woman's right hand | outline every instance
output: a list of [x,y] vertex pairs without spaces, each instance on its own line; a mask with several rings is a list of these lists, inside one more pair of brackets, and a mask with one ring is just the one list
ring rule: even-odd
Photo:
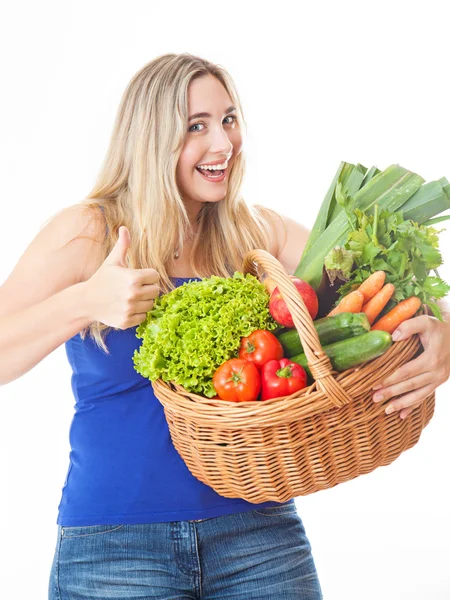
[[111,252],[97,271],[85,282],[87,294],[88,308],[91,319],[115,328],[125,329],[139,325],[146,319],[147,313],[153,306],[154,299],[158,297],[160,289],[157,283],[161,276],[155,269],[131,269],[126,266],[126,256],[131,240],[129,230],[123,225],[119,229],[119,237]]

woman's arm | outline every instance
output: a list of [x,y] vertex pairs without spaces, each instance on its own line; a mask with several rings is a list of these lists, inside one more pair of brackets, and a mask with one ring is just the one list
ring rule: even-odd
[[7,384],[29,371],[55,349],[89,325],[91,321],[82,273],[86,265],[90,263],[96,244],[91,237],[96,231],[96,223],[85,212],[83,207],[77,206],[64,209],[50,220],[30,244],[7,279],[0,287],[0,385]]
[[0,318],[0,386],[14,381],[29,371],[62,344],[85,328],[92,322],[86,304],[85,283],[81,282],[73,285],[38,303]]

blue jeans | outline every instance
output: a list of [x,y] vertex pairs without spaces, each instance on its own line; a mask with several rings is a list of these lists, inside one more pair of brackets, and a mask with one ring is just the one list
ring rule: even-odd
[[264,508],[196,521],[177,521],[145,524],[101,525],[72,527],[58,526],[58,535],[49,584],[49,600],[107,600],[111,599],[208,600],[319,600],[323,598],[309,542],[294,502],[290,501],[280,506]]

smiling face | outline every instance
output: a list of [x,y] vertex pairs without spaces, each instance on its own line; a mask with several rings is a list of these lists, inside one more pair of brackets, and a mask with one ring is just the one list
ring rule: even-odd
[[[194,221],[200,209],[205,202],[218,202],[225,197],[228,184],[228,175],[231,167],[242,148],[242,134],[238,123],[236,110],[228,111],[232,105],[231,98],[219,80],[212,75],[208,74],[192,81],[189,86],[188,93],[188,116],[191,117],[197,113],[208,113],[212,116],[198,116],[189,120],[185,142],[178,162],[176,171],[177,183],[191,221]],[[225,177],[221,177],[216,180],[208,178],[200,173],[196,167],[201,165],[219,162],[221,164],[227,162]],[[216,176],[217,171],[205,171]]]

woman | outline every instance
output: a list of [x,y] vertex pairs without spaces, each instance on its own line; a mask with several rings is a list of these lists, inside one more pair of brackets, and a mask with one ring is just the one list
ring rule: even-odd
[[[190,278],[233,275],[249,248],[263,248],[274,254],[291,274],[298,263],[308,232],[304,227],[263,207],[248,208],[239,194],[244,172],[242,145],[243,116],[237,92],[229,75],[220,67],[189,54],[166,54],[145,65],[131,80],[121,102],[107,155],[95,187],[84,202],[61,211],[42,229],[0,291],[0,306],[9,319],[2,331],[2,346],[11,349],[2,361],[1,384],[19,378],[63,342],[73,371],[72,385],[77,405],[70,432],[70,464],[59,507],[57,542],[49,583],[49,599],[170,598],[217,599],[221,598],[318,600],[322,594],[309,542],[293,501],[256,503],[222,497],[193,477],[172,445],[162,407],[153,394],[151,384],[133,369],[131,357],[139,345],[135,332],[159,293],[165,293]],[[448,368],[448,325],[423,316],[401,326],[407,336],[413,329],[429,340],[428,361],[445,354]],[[423,387],[417,390],[425,398],[430,392],[425,368],[414,373]],[[219,163],[224,173],[203,174],[198,167]],[[20,292],[24,279],[31,291],[25,300]],[[16,340],[27,339],[27,353]],[[414,395],[402,410],[420,400]]]

